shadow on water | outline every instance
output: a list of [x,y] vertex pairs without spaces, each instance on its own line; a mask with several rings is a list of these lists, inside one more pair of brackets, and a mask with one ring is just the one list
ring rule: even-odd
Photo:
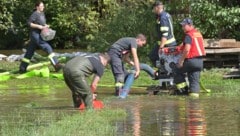
[[[127,112],[128,116],[121,121],[115,122],[114,124],[117,128],[117,135],[121,136],[125,135],[142,136],[169,136],[176,135],[180,136],[187,135],[240,135],[240,102],[239,98],[219,96],[211,96],[201,95],[200,99],[191,99],[187,97],[162,95],[152,96],[147,95],[146,91],[142,89],[133,90],[127,99],[111,98],[107,105],[113,108],[124,108]],[[57,88],[46,86],[42,87],[36,87],[24,89],[20,87],[19,88],[11,89],[5,87],[1,89],[0,102],[0,125],[4,125],[5,122],[12,123],[12,126],[23,123],[15,121],[23,118],[27,118],[31,125],[35,124],[46,126],[52,122],[61,119],[64,113],[69,114],[75,113],[80,111],[72,109],[72,102],[70,92],[64,87]],[[107,97],[112,97],[113,93],[111,88],[102,88],[99,91],[99,99],[103,99]],[[44,93],[39,93],[41,89]]]

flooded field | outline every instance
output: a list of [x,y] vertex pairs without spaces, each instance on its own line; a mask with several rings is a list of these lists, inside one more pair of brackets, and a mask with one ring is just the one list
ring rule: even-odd
[[[240,134],[240,99],[237,97],[227,97],[219,95],[210,95],[202,94],[200,99],[190,99],[189,97],[160,95],[153,96],[149,96],[145,90],[133,90],[129,97],[126,99],[120,99],[112,97],[113,93],[111,88],[101,88],[99,91],[99,99],[103,100],[108,97],[111,97],[105,105],[114,108],[122,108],[126,110],[128,114],[127,118],[113,123],[117,128],[117,135],[122,136],[126,135],[141,136],[167,136],[200,135],[207,135],[211,136],[215,135],[220,136],[235,136]],[[13,87],[13,88],[1,85],[0,98],[0,126],[1,132],[5,124],[11,125],[13,128],[22,125],[48,126],[50,123],[61,119],[64,114],[71,114],[79,112],[79,111],[72,108],[72,102],[70,93],[67,88],[63,87],[46,86],[42,87],[42,86],[31,88],[32,87],[22,89],[19,87]],[[30,121],[28,123],[22,122],[23,118]]]

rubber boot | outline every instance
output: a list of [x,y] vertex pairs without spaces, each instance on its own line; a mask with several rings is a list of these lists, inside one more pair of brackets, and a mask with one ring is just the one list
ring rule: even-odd
[[30,60],[26,58],[22,58],[21,63],[19,69],[19,73],[22,73],[20,74],[25,73],[26,73],[28,65],[30,64]]
[[188,95],[189,94],[188,87],[187,85],[186,87],[177,89],[176,91],[175,89],[175,95]]
[[56,56],[52,56],[54,57],[49,57],[50,61],[54,68],[56,72],[57,72],[62,69],[62,66],[59,62]]
[[81,104],[81,99],[78,95],[74,94],[72,96],[74,108],[79,108],[79,107]]
[[122,87],[115,87],[115,96],[119,96],[120,91]]
[[119,94],[124,84],[120,82],[117,82],[115,85],[115,96],[119,96]]

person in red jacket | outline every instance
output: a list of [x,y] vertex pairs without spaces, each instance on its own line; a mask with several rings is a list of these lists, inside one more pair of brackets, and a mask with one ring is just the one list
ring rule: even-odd
[[[180,23],[184,32],[185,32],[185,36],[183,40],[183,53],[177,64],[177,68],[175,69],[174,82],[176,84],[177,90],[175,93],[199,97],[200,86],[199,82],[200,78],[200,74],[203,68],[203,56],[205,56],[206,55],[204,47],[202,34],[194,27],[193,22],[190,18],[186,18]],[[186,73],[189,81],[189,88],[185,80],[185,75]]]

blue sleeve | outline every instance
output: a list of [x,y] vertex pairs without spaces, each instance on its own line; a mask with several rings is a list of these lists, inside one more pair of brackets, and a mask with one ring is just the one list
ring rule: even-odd
[[165,15],[163,15],[160,19],[161,24],[160,29],[161,33],[162,31],[162,36],[165,37],[167,37],[169,34],[170,29],[169,26],[170,26],[168,20],[167,16]]

